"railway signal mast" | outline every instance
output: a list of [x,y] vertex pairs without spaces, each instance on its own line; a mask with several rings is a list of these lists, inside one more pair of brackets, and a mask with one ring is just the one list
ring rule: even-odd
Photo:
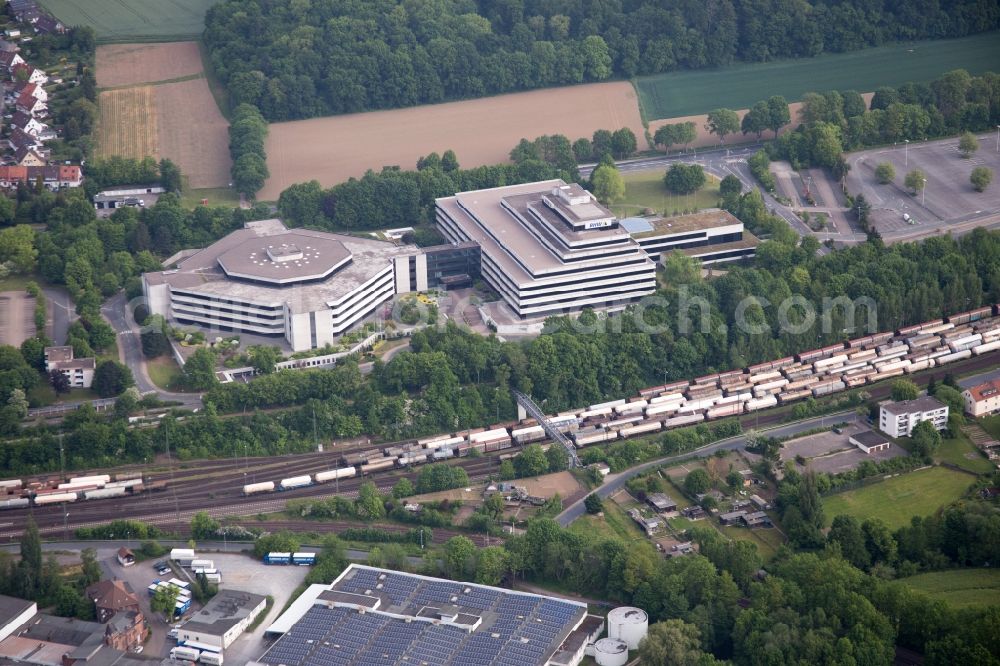
[[581,467],[581,463],[577,455],[575,447],[564,434],[553,425],[534,401],[527,395],[519,391],[511,389],[518,406],[536,420],[543,429],[548,437],[564,447],[568,454],[570,468]]

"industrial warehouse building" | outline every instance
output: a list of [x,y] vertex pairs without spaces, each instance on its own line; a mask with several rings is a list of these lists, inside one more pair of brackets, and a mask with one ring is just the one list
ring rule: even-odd
[[177,642],[196,649],[219,652],[229,647],[257,617],[266,607],[266,597],[258,594],[230,589],[223,589],[218,592],[204,607],[178,629]]
[[396,293],[395,259],[419,253],[415,246],[398,246],[391,243],[303,229],[288,229],[277,219],[246,223],[245,228],[234,232],[206,248],[188,254],[172,269],[143,275],[143,288],[151,313],[162,315],[171,321],[223,331],[237,331],[284,338],[295,352],[324,346],[363,320]]
[[511,311],[519,318],[537,318],[580,310],[586,307],[621,307],[653,292],[656,287],[655,264],[608,209],[599,204],[591,194],[576,184],[567,184],[560,179],[467,192],[437,200],[436,221],[444,236],[454,243],[478,243],[481,253],[481,275],[500,294]]
[[469,583],[464,583],[352,564],[330,585],[312,585],[266,632],[279,637],[254,665],[321,666],[332,663],[425,664],[448,664],[508,666],[574,666],[582,661],[588,646],[596,641],[604,627],[604,619],[588,614],[586,605],[578,602]]

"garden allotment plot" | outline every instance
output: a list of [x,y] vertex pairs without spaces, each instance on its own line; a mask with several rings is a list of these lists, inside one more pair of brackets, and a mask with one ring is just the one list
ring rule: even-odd
[[219,0],[39,0],[41,4],[66,25],[85,25],[93,28],[99,41],[163,41],[196,37],[204,31],[204,21],[206,10]]
[[873,91],[880,86],[897,86],[907,82],[929,81],[950,70],[961,68],[975,74],[1000,70],[1000,33],[992,32],[958,39],[911,42],[838,54],[825,54],[817,57],[733,66],[715,70],[686,71],[639,78],[636,83],[645,119],[652,120],[699,114],[721,107],[736,109],[748,108],[758,101],[772,95],[782,95],[791,101],[800,99],[804,93],[837,90]]

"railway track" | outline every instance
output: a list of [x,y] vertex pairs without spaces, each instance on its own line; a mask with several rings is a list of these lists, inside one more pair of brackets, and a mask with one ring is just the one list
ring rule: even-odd
[[[415,479],[420,470],[396,468],[364,477],[356,477],[282,492],[246,497],[242,495],[243,485],[259,480],[270,480],[334,468],[345,450],[340,450],[266,458],[176,462],[167,469],[150,474],[149,481],[169,481],[166,492],[142,494],[138,496],[7,510],[3,512],[0,524],[0,539],[13,539],[19,536],[29,515],[33,515],[42,534],[56,534],[80,527],[91,527],[126,517],[173,529],[185,526],[197,511],[205,511],[215,518],[252,515],[282,511],[287,500],[305,498],[355,497],[361,484],[371,479],[382,492],[388,492],[400,478]],[[987,354],[906,376],[920,385],[925,385],[932,378],[939,382],[946,374],[961,375],[983,370],[1000,364],[1000,351]],[[462,466],[473,480],[483,480],[496,470],[500,456],[515,449],[506,449],[476,458],[457,458],[447,463]],[[778,409],[740,417],[743,428],[760,428],[781,424],[787,417],[788,409]],[[874,400],[888,397],[891,392],[891,381],[865,387]],[[351,452],[379,450],[387,445],[352,447]],[[138,471],[142,467],[126,466],[122,471]]]

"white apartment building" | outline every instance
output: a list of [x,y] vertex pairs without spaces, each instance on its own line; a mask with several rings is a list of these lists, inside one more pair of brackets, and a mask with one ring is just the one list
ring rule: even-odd
[[931,396],[922,396],[913,400],[882,404],[880,408],[879,429],[892,437],[899,437],[910,436],[915,425],[922,421],[931,421],[936,430],[944,430],[947,426],[949,407]]
[[991,380],[991,381],[966,389],[962,394],[965,404],[965,412],[974,417],[978,417],[1000,412],[1000,380]]
[[455,243],[478,242],[481,252],[481,276],[497,291],[516,316],[523,318],[536,318],[578,311],[586,307],[605,308],[621,307],[655,291],[656,285],[655,264],[609,210],[577,184],[568,184],[559,179],[467,192],[438,199],[436,217],[438,226],[446,238]]
[[325,346],[366,318],[396,293],[395,258],[418,254],[417,247],[303,229],[287,229],[278,219],[246,223],[245,228],[234,232],[206,248],[188,254],[172,269],[143,275],[143,287],[150,312],[182,324],[191,324],[219,331],[233,331],[285,338],[294,352]]
[[74,358],[73,348],[69,346],[44,347],[44,358],[46,372],[51,373],[54,369],[60,372],[68,379],[70,388],[89,388],[92,384],[96,367],[96,359],[92,357],[82,358]]

